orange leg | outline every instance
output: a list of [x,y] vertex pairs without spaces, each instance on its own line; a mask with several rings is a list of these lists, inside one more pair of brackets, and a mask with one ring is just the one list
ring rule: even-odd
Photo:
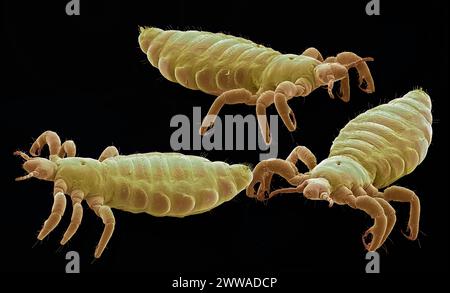
[[74,190],[70,195],[72,200],[73,208],[72,214],[71,221],[60,243],[61,245],[65,245],[72,237],[76,232],[78,229],[82,219],[83,215],[83,209],[81,203],[85,196],[85,194],[80,190]]
[[103,197],[98,196],[87,199],[88,206],[96,213],[96,215],[100,217],[105,226],[102,234],[97,246],[94,254],[95,258],[99,258],[102,254],[108,243],[114,231],[115,224],[115,220],[114,216],[110,207],[103,205]]
[[[374,219],[374,225],[366,231],[363,235],[363,243],[366,249],[370,251],[374,251],[380,247],[383,243],[387,229],[387,225],[388,221],[386,216],[384,212],[383,206],[375,199],[367,195],[363,195],[356,197],[351,190],[344,186],[342,186],[332,193],[331,197],[336,203],[341,204],[346,204],[353,208],[361,210],[365,212]],[[366,243],[366,239],[369,233],[372,234],[372,239],[370,243]]]
[[295,166],[299,159],[303,164],[307,165],[306,166],[310,172],[317,164],[317,160],[315,156],[307,147],[303,146],[297,146],[290,154],[287,158],[286,160],[294,164]]
[[290,132],[295,130],[297,126],[294,112],[292,110],[288,105],[288,101],[294,97],[301,96],[305,96],[309,95],[312,89],[307,80],[300,78],[295,83],[288,81],[281,82],[277,87],[275,91],[274,99],[274,103],[277,110],[284,123]]
[[66,206],[66,199],[64,194],[67,190],[67,185],[62,179],[58,179],[55,183],[54,190],[54,200],[52,208],[51,213],[47,220],[44,222],[43,227],[39,233],[37,238],[42,241],[59,223],[65,210]]
[[69,157],[74,157],[76,154],[76,147],[75,143],[71,140],[66,140],[61,146],[61,141],[57,133],[52,131],[46,131],[40,135],[32,145],[30,149],[30,154],[33,156],[39,156],[44,146],[48,144],[50,156],[56,155],[62,158],[66,155]]
[[382,241],[383,244],[392,231],[394,226],[395,226],[396,220],[396,212],[394,208],[384,199],[380,195],[381,193],[372,185],[370,185],[364,189],[363,190],[360,186],[359,188],[360,192],[368,195],[375,198],[382,207],[387,218],[387,222],[386,231]]
[[200,135],[204,135],[209,129],[213,127],[215,119],[223,106],[227,104],[238,104],[243,103],[249,105],[256,105],[257,95],[253,95],[250,91],[242,88],[240,89],[235,89],[227,91],[218,96],[210,108],[206,116],[203,120],[201,127],[199,131]]
[[274,103],[274,91],[264,91],[258,98],[256,102],[256,111],[258,123],[263,137],[266,144],[270,144],[271,142],[270,128],[267,119],[266,109],[271,105]]
[[105,149],[101,154],[98,160],[101,162],[108,158],[118,156],[119,154],[119,152],[116,147],[112,146],[110,146],[106,148]]
[[58,156],[62,158],[66,155],[68,156],[66,157],[75,157],[76,153],[76,146],[73,140],[67,140],[62,144],[58,153]]
[[419,228],[420,214],[420,201],[416,194],[412,191],[406,188],[398,186],[392,186],[386,189],[385,189],[383,193],[379,193],[378,197],[381,197],[387,201],[410,202],[410,214],[407,229],[409,231],[409,235],[403,234],[410,240],[416,240],[418,235]]
[[[347,73],[345,75],[341,76],[340,92],[338,98],[340,98],[342,101],[347,102],[350,100],[350,88],[349,77]],[[331,56],[333,57],[327,57],[323,63],[337,63],[337,57]],[[334,98],[332,91],[333,86],[331,84],[328,89],[330,97]]]
[[[298,172],[296,165],[299,159],[307,166],[309,170],[312,170],[316,165],[317,160],[313,153],[307,148],[303,146],[297,146],[289,155],[286,160],[278,159],[271,159],[260,162],[253,170],[253,179],[247,188],[247,195],[250,197],[255,197],[259,200],[266,199],[267,194],[269,198],[281,193],[286,193],[303,192],[295,188],[281,189],[273,191],[269,195],[271,181],[274,174],[280,175],[282,177],[290,184],[294,186],[298,186],[304,182],[309,176]],[[255,185],[260,184],[258,189],[255,193]]]
[[387,218],[387,222],[386,229],[385,233],[381,242],[381,244],[383,244],[392,231],[394,226],[396,222],[396,212],[394,209],[385,199],[381,198],[375,198],[382,207]]
[[307,49],[306,49],[301,55],[310,57],[322,62],[324,60],[321,54],[316,48],[312,47],[311,47]]
[[[299,174],[296,167],[291,163],[284,160],[278,159],[271,159],[260,162],[254,169],[253,172],[253,178],[251,182],[247,188],[247,196],[251,197],[255,197],[259,200],[264,200],[266,196],[270,191],[270,181],[273,174],[279,175],[288,181],[292,185],[296,186],[301,183],[303,179],[302,174]],[[255,186],[260,183],[258,190],[255,192]]]
[[[373,79],[366,61],[373,61],[373,59],[369,57],[365,58],[362,58],[355,54],[351,52],[342,52],[336,56],[337,62],[347,67],[347,69],[354,67],[357,69],[359,77],[359,85],[360,89],[367,93],[371,93],[375,91],[375,87]],[[365,84],[365,87],[362,86]]]
[[33,156],[39,156],[42,149],[45,145],[48,145],[49,149],[50,155],[57,155],[60,150],[61,146],[61,141],[59,137],[55,132],[51,131],[46,131],[40,135],[32,145],[30,149],[30,154]]

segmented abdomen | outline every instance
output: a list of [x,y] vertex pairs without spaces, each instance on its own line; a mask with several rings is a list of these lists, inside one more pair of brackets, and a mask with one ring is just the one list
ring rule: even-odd
[[269,62],[275,57],[281,55],[281,53],[257,44],[245,39],[224,34],[196,31],[182,31],[170,30],[166,31],[156,28],[142,28],[139,38],[140,49],[146,54],[151,64],[159,69],[162,75],[169,80],[180,84],[191,89],[199,89],[207,93],[217,95],[225,91],[238,88],[245,88],[254,93],[259,89],[263,72]]
[[340,132],[334,141],[329,156],[342,155],[352,158],[362,164],[370,174],[376,187],[381,188],[389,185],[401,177],[412,172],[424,159],[432,138],[432,128],[431,101],[429,96],[422,90],[414,90],[401,97],[367,111],[349,122]]
[[174,153],[149,153],[124,156],[119,156],[107,159],[103,163],[105,167],[105,196],[110,195],[107,204],[112,207],[133,212],[145,212],[157,216],[172,216],[181,217],[206,211],[211,209],[231,199],[247,186],[251,180],[252,174],[251,170],[245,165],[229,165],[223,162],[212,162],[202,157],[190,156]]

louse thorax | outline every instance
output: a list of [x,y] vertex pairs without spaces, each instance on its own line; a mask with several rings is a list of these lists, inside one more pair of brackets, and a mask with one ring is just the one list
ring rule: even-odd
[[262,77],[261,88],[265,90],[274,90],[282,81],[291,81],[295,83],[298,79],[305,79],[310,84],[312,89],[316,88],[315,67],[319,65],[321,62],[313,58],[307,56],[290,54],[282,54],[272,59],[263,72]]
[[361,164],[349,157],[343,156],[332,156],[322,161],[310,172],[311,180],[312,181],[317,178],[323,178],[323,181],[318,181],[319,183],[324,182],[325,186],[328,182],[329,193],[333,193],[338,187],[345,186],[351,190],[355,187],[359,186],[362,187],[366,187],[372,183],[369,173],[366,170]]
[[89,158],[69,157],[71,158],[58,158],[54,161],[57,167],[56,171],[55,180],[62,179],[66,182],[68,188],[67,192],[69,193],[74,190],[80,189],[86,194],[96,194],[100,193],[103,181],[102,172],[102,164],[97,160]]
[[347,68],[343,65],[338,63],[323,63],[318,65],[314,69],[314,74],[313,72],[316,87],[329,85],[348,77],[348,72]]
[[49,181],[54,181],[55,176],[57,168],[57,167],[54,161],[39,157],[35,157],[33,158],[28,158],[23,165],[23,169],[29,173],[29,174],[35,172],[36,172],[34,176],[33,177],[37,178],[37,179]]

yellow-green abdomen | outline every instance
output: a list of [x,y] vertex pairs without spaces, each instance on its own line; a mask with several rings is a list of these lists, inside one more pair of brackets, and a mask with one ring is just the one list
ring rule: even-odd
[[414,90],[401,97],[367,111],[349,122],[340,132],[334,141],[330,152],[330,156],[342,155],[347,156],[359,162],[369,173],[376,187],[381,188],[389,185],[403,176],[410,173],[422,162],[425,157],[432,138],[432,128],[431,101],[429,96],[422,90]]
[[156,28],[147,28],[142,30],[139,39],[140,48],[147,56],[151,64],[159,69],[162,75],[169,80],[180,84],[188,88],[197,90],[216,95],[228,90],[239,88],[245,88],[255,93],[259,89],[263,71],[269,62],[281,53],[257,44],[249,40],[220,33],[214,33],[198,31],[180,31],[170,30],[166,31]]
[[202,157],[188,156],[177,153],[149,153],[126,156],[119,156],[105,160],[105,177],[108,183],[105,187],[105,198],[108,198],[108,203],[111,207],[133,212],[145,212],[157,216],[172,216],[181,217],[207,211],[231,199],[247,186],[251,180],[252,174],[249,168],[243,165],[229,165],[223,162],[212,162]]

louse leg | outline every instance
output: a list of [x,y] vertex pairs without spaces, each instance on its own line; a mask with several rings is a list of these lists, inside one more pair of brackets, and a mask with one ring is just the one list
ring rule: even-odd
[[378,196],[379,192],[377,188],[373,185],[371,185],[373,184],[369,185],[365,188],[365,192],[370,196],[374,197]]
[[[365,212],[374,219],[374,225],[365,232],[362,238],[365,248],[369,251],[374,251],[378,249],[383,243],[382,241],[386,232],[387,224],[387,218],[385,214],[383,208],[378,201],[373,198],[366,195],[356,198],[355,203],[357,208]],[[372,239],[370,243],[366,243],[366,239],[369,234],[372,234]]]
[[110,207],[103,205],[103,197],[98,196],[87,199],[88,206],[96,213],[96,215],[100,217],[105,226],[102,234],[97,246],[94,254],[95,258],[100,258],[110,239],[114,231],[115,223],[115,219],[112,211]]
[[[351,190],[344,186],[342,186],[331,194],[331,198],[338,204],[346,204],[352,208],[361,210],[365,212],[374,219],[374,225],[365,232],[362,237],[363,243],[366,249],[370,251],[375,251],[383,244],[383,240],[386,232],[387,224],[387,218],[384,212],[383,206],[375,199],[367,195],[362,195],[356,198]],[[372,239],[370,243],[367,243],[366,240],[368,234],[372,234]]]
[[283,194],[292,193],[303,193],[304,197],[310,200],[323,200],[328,202],[330,208],[333,206],[334,202],[329,193],[329,190],[324,190],[322,184],[313,183],[307,180],[309,179],[307,175],[303,175],[303,179],[301,184],[296,187],[286,188],[279,189],[272,192],[269,196],[270,198],[278,194],[285,193]]
[[[341,81],[340,88],[340,92],[338,98],[347,103],[350,99],[350,86],[348,73],[345,73],[347,74],[342,75],[340,81]],[[323,63],[337,63],[337,57],[332,56],[326,58]],[[334,98],[334,96],[332,92],[333,84],[332,84],[328,86],[329,97]]]
[[216,98],[214,102],[211,106],[205,118],[203,119],[201,127],[199,131],[200,135],[204,135],[209,129],[213,127],[215,119],[223,106],[227,104],[238,104],[243,103],[249,105],[256,105],[257,95],[254,95],[249,91],[243,88],[240,89],[235,89],[227,91],[223,93]]
[[309,47],[311,48],[306,49],[301,55],[310,57],[315,59],[321,62],[324,60],[320,52],[315,48],[313,47]]
[[58,155],[60,158],[64,158],[67,154],[67,157],[75,157],[76,153],[76,146],[73,140],[66,140],[61,146],[59,150]]
[[[277,159],[267,160],[259,163],[255,168],[253,172],[253,179],[247,189],[247,195],[250,197],[255,197],[259,200],[264,200],[267,196],[270,198],[281,193],[287,193],[300,192],[302,191],[287,189],[281,189],[273,191],[269,195],[271,181],[274,174],[278,174],[288,181],[292,186],[298,186],[310,177],[298,172],[296,164],[299,160],[305,164],[308,168],[308,170],[312,170],[316,165],[316,158],[312,152],[307,148],[303,146],[297,146],[289,155],[286,160]],[[257,183],[261,183],[256,194],[254,188]],[[290,192],[285,192],[287,190]]]
[[386,215],[387,219],[386,231],[381,242],[381,246],[384,243],[392,231],[394,226],[396,222],[396,212],[394,208],[385,200],[382,198],[376,197],[378,198],[373,198],[383,207],[385,215]]
[[299,92],[303,92],[303,88],[297,90],[297,86],[293,83],[289,81],[284,81],[279,84],[275,90],[274,101],[275,106],[279,114],[288,130],[292,132],[296,129],[296,122],[295,115],[292,109],[289,106],[287,102],[295,96],[299,95]]
[[310,94],[312,89],[311,84],[306,80],[300,77],[295,83],[288,81],[284,81],[280,83],[277,87],[275,91],[274,99],[274,103],[277,110],[285,125],[291,132],[295,130],[297,126],[294,112],[292,110],[288,105],[288,101],[294,97],[301,96],[306,96]]
[[73,140],[69,140],[65,141],[61,146],[61,141],[59,137],[56,132],[50,131],[46,131],[40,135],[32,145],[30,149],[30,154],[33,156],[39,156],[43,147],[48,144],[50,156],[56,155],[62,158],[66,155],[69,157],[74,157],[76,154],[76,146]]
[[55,180],[54,190],[53,195],[54,193],[54,201],[52,206],[51,213],[47,220],[44,222],[43,227],[39,233],[37,238],[42,241],[59,223],[65,210],[66,206],[66,199],[64,194],[67,190],[67,184],[61,179]]
[[257,194],[258,194],[257,198],[258,200],[262,200],[266,198],[266,196],[270,195],[269,193],[271,188],[271,184],[274,173],[270,171],[268,171],[262,176],[262,180],[259,188]]
[[416,240],[418,235],[419,228],[420,214],[420,201],[416,194],[412,191],[406,188],[398,186],[392,186],[386,189],[385,189],[383,193],[379,193],[379,196],[383,198],[387,201],[410,202],[410,214],[407,229],[407,233],[409,230],[409,235],[404,234],[407,239],[412,240]]
[[74,190],[71,194],[70,196],[72,200],[73,209],[72,214],[71,221],[61,241],[60,242],[61,245],[65,245],[72,237],[76,232],[79,227],[80,224],[83,216],[83,209],[81,203],[84,198],[85,194],[80,190]]
[[98,161],[99,160],[101,162],[108,158],[114,157],[119,155],[119,153],[118,149],[114,146],[110,146],[104,149],[104,150],[99,157]]
[[274,103],[274,91],[264,91],[258,98],[256,102],[256,111],[258,123],[263,137],[266,144],[269,145],[271,142],[271,138],[270,129],[269,125],[267,121],[267,116],[266,111],[267,107],[268,107]]
[[395,210],[386,200],[379,196],[379,194],[378,189],[373,186],[374,185],[370,185],[364,189],[360,187],[358,188],[362,194],[363,193],[375,198],[380,204],[383,208],[385,214],[387,218],[387,225],[385,234],[383,238],[382,243],[384,243],[392,231],[393,228],[396,222],[396,212]]
[[301,96],[308,96],[312,90],[312,86],[309,81],[303,78],[299,78],[295,83],[288,81],[281,82],[277,87],[275,91],[274,100],[275,106],[277,110],[285,125],[291,132],[295,130],[297,126],[294,112],[292,110],[288,105],[288,101],[294,97]]
[[40,135],[32,145],[30,149],[30,154],[33,156],[39,156],[42,149],[45,145],[48,145],[49,149],[50,155],[58,155],[59,152],[61,147],[61,141],[59,137],[55,132],[51,131],[46,131]]
[[[336,57],[336,61],[344,66],[348,69],[355,67],[358,71],[359,87],[361,90],[367,93],[371,93],[375,91],[375,87],[372,75],[366,61],[373,61],[373,58],[370,57],[362,58],[352,52],[341,52]],[[363,86],[364,82],[366,84],[365,89]]]
[[[299,173],[295,165],[290,162],[284,160],[278,159],[273,159],[269,160],[263,161],[257,165],[253,171],[253,178],[251,182],[248,186],[246,190],[247,196],[251,197],[255,197],[259,200],[264,200],[268,194],[270,199],[272,192],[269,196],[270,188],[270,182],[267,181],[272,179],[273,174],[277,174],[284,178],[287,182],[294,186],[298,186],[305,180],[307,176],[303,174]],[[259,183],[260,185],[257,192],[255,190],[255,185]],[[279,192],[274,194],[281,193]]]
[[350,79],[348,75],[347,76],[341,79],[340,88],[340,93],[338,97],[340,99],[344,102],[349,102],[350,98]]
[[[251,197],[255,197],[259,200],[263,200],[270,190],[269,189],[270,185],[265,180],[270,178],[273,173],[280,174],[284,179],[288,178],[289,179],[296,176],[296,170],[290,165],[286,161],[279,159],[274,159],[270,160],[263,161],[257,164],[253,171],[253,178],[246,190],[247,196]],[[255,186],[259,183],[260,185],[257,191],[255,191]]]
[[307,165],[306,166],[310,172],[317,164],[317,160],[315,156],[307,147],[303,146],[296,146],[287,158],[286,160],[294,164],[295,166],[299,159],[303,164]]
[[[309,171],[310,171],[316,166],[317,162],[316,158],[312,152],[308,148],[304,146],[298,146],[292,150],[292,151],[286,159],[286,161],[291,163],[295,166],[299,160],[306,165]],[[264,191],[270,191],[270,184],[274,173],[268,171],[263,177],[260,188]],[[290,188],[285,189],[279,189],[274,191],[270,193],[268,197],[271,198],[277,194],[286,193],[294,193],[302,192],[297,189],[294,190]],[[306,178],[305,175],[300,175],[301,179],[297,178],[299,182],[303,182]],[[262,192],[258,192],[259,195]],[[292,178],[290,181],[292,182]]]

